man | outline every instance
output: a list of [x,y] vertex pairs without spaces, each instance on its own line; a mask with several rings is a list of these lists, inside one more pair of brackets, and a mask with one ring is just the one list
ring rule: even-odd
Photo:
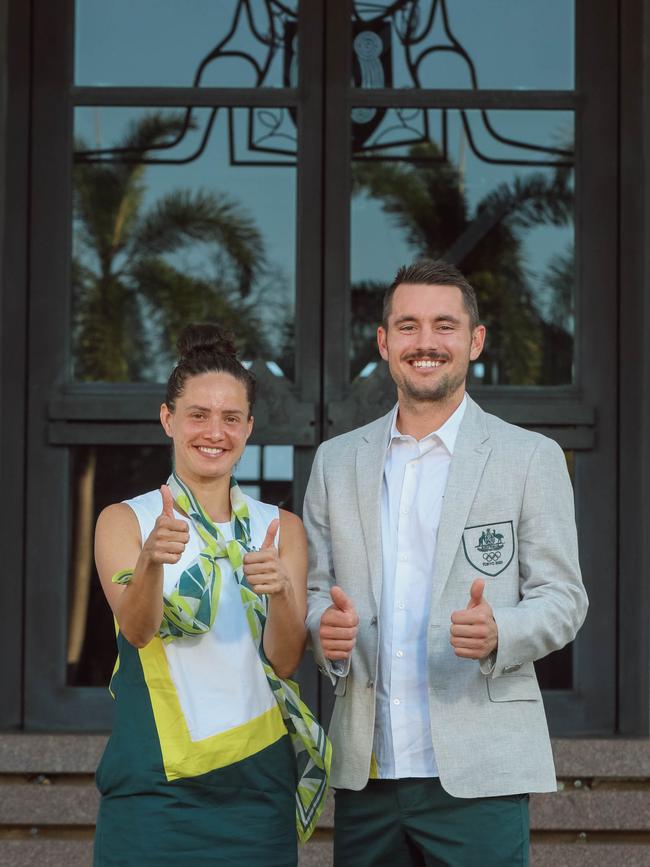
[[479,357],[485,340],[473,289],[456,268],[440,261],[424,261],[401,269],[386,293],[377,344],[397,386],[398,404],[387,416],[321,445],[315,459],[303,509],[310,550],[308,629],[319,667],[333,679],[336,697],[330,732],[333,745],[332,785],[335,789],[335,866],[432,865],[455,867],[506,867],[528,864],[528,792],[555,790],[556,782],[547,726],[533,662],[572,641],[586,614],[587,602],[579,571],[572,491],[562,450],[553,441],[484,413],[464,392],[469,363]]

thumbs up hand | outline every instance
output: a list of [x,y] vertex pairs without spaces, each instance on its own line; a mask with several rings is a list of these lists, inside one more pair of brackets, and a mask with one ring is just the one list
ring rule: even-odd
[[162,500],[162,511],[161,515],[173,519],[173,498],[170,489],[165,483],[160,489]]
[[243,561],[243,570],[250,586],[258,595],[277,595],[286,596],[291,590],[291,582],[287,571],[279,555],[275,540],[280,524],[279,519],[275,518],[269,525],[263,542],[259,550],[250,552],[245,555]]
[[179,561],[189,540],[189,531],[188,524],[185,520],[175,519],[173,509],[173,498],[168,485],[161,485],[162,510],[143,546],[143,553],[153,564],[174,564]]
[[343,660],[349,658],[356,642],[359,619],[353,603],[340,587],[334,585],[330,592],[333,604],[325,610],[321,618],[319,634],[321,646],[325,657],[331,660]]
[[484,658],[497,648],[498,640],[498,631],[491,607],[484,597],[485,581],[481,579],[475,579],[471,585],[469,601],[465,609],[454,611],[451,616],[450,641],[455,653],[459,657],[479,660]]

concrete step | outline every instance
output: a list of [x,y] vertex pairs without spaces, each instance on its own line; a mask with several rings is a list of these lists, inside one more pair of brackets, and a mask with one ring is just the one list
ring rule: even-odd
[[531,845],[530,861],[531,867],[650,867],[650,845],[636,844],[604,844],[577,842],[570,844],[535,844]]
[[[540,794],[531,796],[531,865],[540,867],[650,867],[650,740],[555,740],[554,749],[561,791],[555,794]],[[99,797],[94,785],[93,775],[107,738],[101,735],[52,735],[0,734],[0,867],[84,867],[91,864],[92,838]],[[300,867],[332,867],[333,798],[329,798],[315,835],[300,851]]]
[[87,839],[0,839],[0,862],[3,867],[89,867],[92,863],[92,835]]
[[[550,795],[533,795],[530,800],[531,829],[535,831],[610,832],[646,832],[650,837],[650,787],[636,790],[604,789],[561,792]],[[5,781],[0,775],[0,826],[63,826],[90,827],[94,825],[99,800],[99,796],[91,777],[71,783],[60,777],[51,777]],[[321,829],[330,830],[333,826],[333,801],[331,797],[318,823]]]
[[[534,844],[531,848],[531,867],[650,867],[649,847],[642,845],[592,844],[577,843],[573,844]],[[72,840],[46,839],[13,840],[0,839],[0,855],[2,867],[88,867],[92,864],[92,839]],[[332,867],[332,854],[330,841],[310,840],[308,844],[300,849],[299,867]]]

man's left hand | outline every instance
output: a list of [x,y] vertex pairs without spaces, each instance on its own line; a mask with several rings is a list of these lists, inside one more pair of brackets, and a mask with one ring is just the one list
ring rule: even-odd
[[451,618],[450,641],[457,657],[480,660],[484,658],[497,648],[498,640],[498,631],[491,607],[483,597],[485,581],[481,579],[476,579],[471,586],[469,603],[465,609],[452,612]]

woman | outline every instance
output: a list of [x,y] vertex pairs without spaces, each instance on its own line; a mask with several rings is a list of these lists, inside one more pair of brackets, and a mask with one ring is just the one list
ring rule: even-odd
[[96,775],[101,796],[95,844],[95,865],[159,865],[164,857],[180,865],[296,865],[296,833],[305,840],[313,830],[326,790],[331,748],[322,730],[299,699],[295,685],[285,680],[298,666],[305,644],[306,544],[302,523],[295,515],[243,495],[232,475],[253,427],[254,377],[239,363],[232,344],[214,325],[189,325],[179,342],[180,358],[171,375],[159,418],[173,444],[175,470],[162,488],[109,507],[99,516],[96,533],[96,559],[102,585],[117,624],[118,658],[110,689],[117,702],[114,729]]

